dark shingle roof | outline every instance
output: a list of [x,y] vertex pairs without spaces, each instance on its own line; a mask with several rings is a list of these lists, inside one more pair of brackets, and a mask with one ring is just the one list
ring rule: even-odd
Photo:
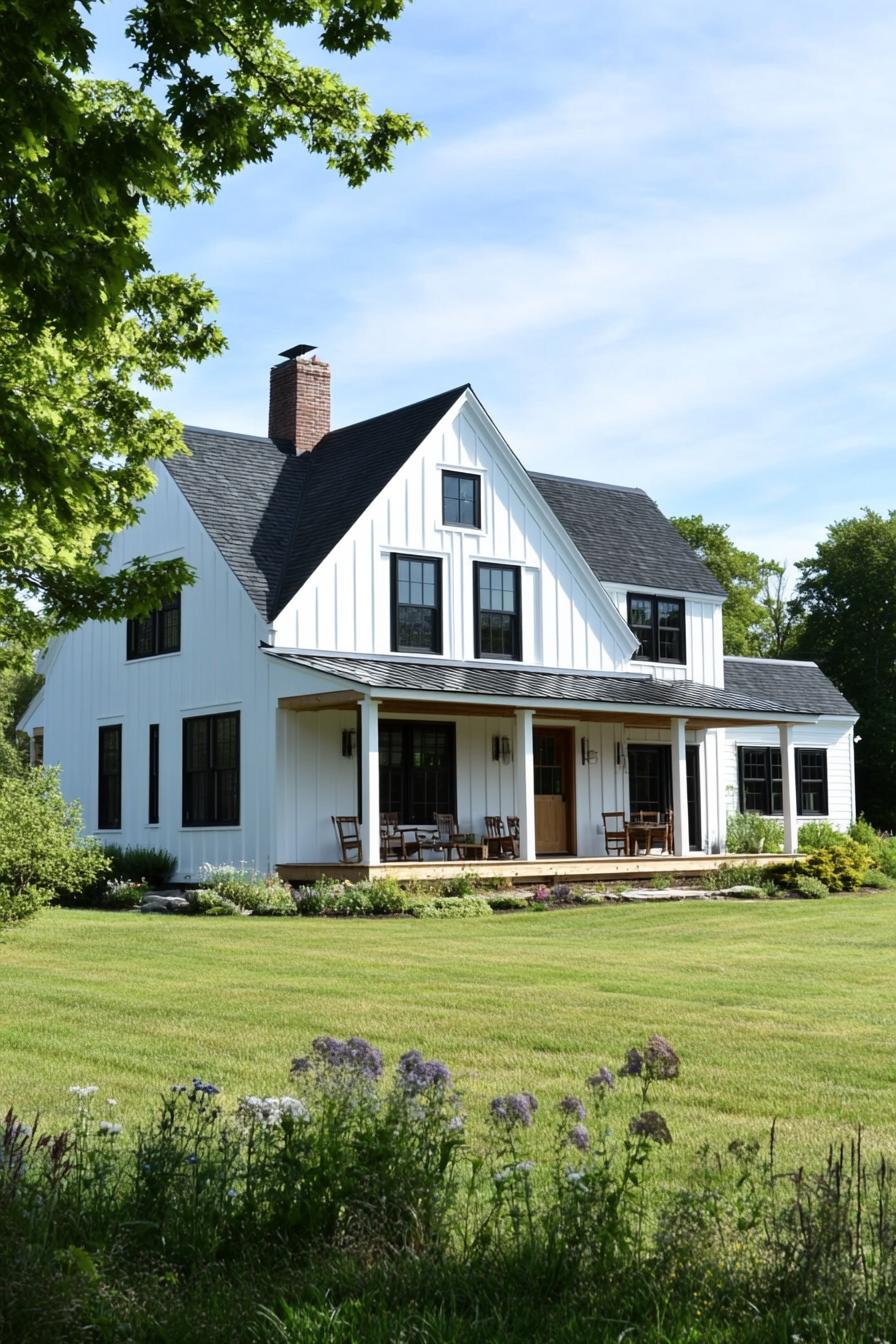
[[496,696],[504,699],[527,699],[590,701],[596,704],[622,704],[660,707],[669,711],[701,709],[814,716],[814,709],[798,709],[761,694],[744,694],[732,689],[721,689],[686,680],[657,680],[648,676],[617,676],[555,671],[479,663],[410,662],[403,659],[374,659],[345,655],[291,654],[274,650],[269,655],[310,669],[382,689],[435,691]]
[[164,464],[265,620],[276,616],[465,390],[466,385],[399,409],[328,433],[310,454],[298,455],[267,438],[187,427],[183,435],[192,456],[179,455]]
[[742,694],[772,697],[788,709],[802,707],[804,711],[820,715],[841,715],[856,716],[856,711],[815,663],[727,656],[724,661],[725,687]]
[[679,590],[725,597],[724,588],[644,491],[538,473],[529,475],[599,580],[639,587]]

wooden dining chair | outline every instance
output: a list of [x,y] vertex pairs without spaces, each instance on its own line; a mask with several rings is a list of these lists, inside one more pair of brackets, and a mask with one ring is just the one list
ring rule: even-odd
[[668,853],[672,854],[674,851],[674,810],[671,808],[666,811],[666,827],[667,833],[665,842]]
[[360,863],[362,859],[362,852],[359,817],[355,816],[331,816],[334,826],[341,852],[343,863]]
[[640,810],[631,813],[630,819],[632,823],[641,824],[649,824],[654,823],[659,824],[661,821],[661,815],[659,810]]
[[411,852],[416,853],[418,848],[415,842],[411,841],[411,850],[409,851],[407,838],[405,833],[398,828],[398,813],[380,813],[380,849],[382,862],[408,860]]
[[484,818],[485,824],[485,830],[488,843],[489,857],[504,858],[512,858],[516,857],[514,842],[510,834],[505,833],[503,820],[501,816],[487,816]]
[[520,824],[519,817],[508,815],[506,819],[509,835],[513,843],[513,857],[518,858],[520,851]]
[[423,849],[450,858],[454,847],[454,838],[459,831],[455,817],[451,814],[433,813],[433,828],[421,828],[416,831],[416,840],[418,847],[418,854],[422,859]]
[[612,812],[603,812],[602,817],[605,836],[605,845],[608,856],[612,854],[625,854],[626,848],[625,815],[623,811],[614,811]]

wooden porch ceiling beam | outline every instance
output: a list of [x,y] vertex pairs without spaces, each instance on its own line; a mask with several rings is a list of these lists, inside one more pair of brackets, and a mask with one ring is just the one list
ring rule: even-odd
[[278,702],[278,708],[298,711],[305,710],[344,708],[354,708],[362,697],[360,693],[344,690],[279,697]]

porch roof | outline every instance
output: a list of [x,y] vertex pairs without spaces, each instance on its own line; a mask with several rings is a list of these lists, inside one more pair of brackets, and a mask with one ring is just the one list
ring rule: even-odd
[[721,713],[744,719],[774,721],[815,720],[818,711],[810,707],[800,709],[763,695],[754,695],[685,680],[665,681],[646,675],[607,675],[475,662],[415,662],[397,658],[368,658],[349,655],[327,655],[266,649],[271,657],[379,692],[425,693],[442,698],[462,696],[495,700],[594,707],[609,706],[709,718]]

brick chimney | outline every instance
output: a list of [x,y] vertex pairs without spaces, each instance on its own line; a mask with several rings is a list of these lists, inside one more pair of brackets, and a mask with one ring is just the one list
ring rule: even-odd
[[270,376],[269,419],[268,434],[271,439],[290,444],[296,454],[309,453],[330,430],[330,366],[314,357],[304,358],[315,347],[299,345],[281,353],[286,361],[271,368]]

